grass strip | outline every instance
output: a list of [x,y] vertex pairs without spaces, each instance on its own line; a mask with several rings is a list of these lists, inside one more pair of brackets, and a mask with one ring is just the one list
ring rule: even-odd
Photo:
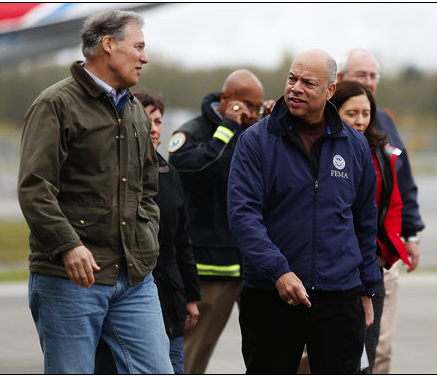
[[0,271],[0,282],[22,281],[27,281],[29,277],[29,272],[26,268],[26,270],[18,270],[4,271]]
[[0,220],[0,262],[15,262],[26,261],[28,257],[29,245],[29,230],[25,221],[10,221]]

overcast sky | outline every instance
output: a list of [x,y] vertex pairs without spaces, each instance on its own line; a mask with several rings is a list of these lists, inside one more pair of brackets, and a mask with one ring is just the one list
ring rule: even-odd
[[162,6],[144,13],[145,23],[144,31],[150,61],[159,56],[177,62],[186,67],[206,67],[234,65],[253,65],[271,69],[278,65],[287,51],[293,54],[312,48],[321,48],[332,54],[336,59],[345,52],[356,47],[366,48],[379,58],[383,72],[390,72],[401,66],[412,65],[428,70],[437,71],[437,3],[420,4],[406,3],[342,3],[332,4],[324,3],[284,4],[234,3],[193,3],[189,4],[177,3]]

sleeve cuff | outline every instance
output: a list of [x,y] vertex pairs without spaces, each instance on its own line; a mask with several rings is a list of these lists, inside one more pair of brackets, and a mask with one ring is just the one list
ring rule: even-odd
[[219,126],[218,126],[213,136],[213,138],[219,139],[226,144],[228,144],[232,138],[234,134],[234,131],[221,125]]
[[417,231],[410,230],[412,231],[404,231],[402,234],[402,236],[406,239],[410,238],[411,237],[416,237],[417,235]]
[[375,296],[377,290],[376,289],[377,284],[366,284],[368,285],[364,286],[363,292],[363,296],[364,295],[368,297],[371,298]]
[[274,276],[273,275],[272,282],[274,284],[276,284],[277,280],[283,275],[292,271],[287,267],[288,268],[285,268],[278,270]]

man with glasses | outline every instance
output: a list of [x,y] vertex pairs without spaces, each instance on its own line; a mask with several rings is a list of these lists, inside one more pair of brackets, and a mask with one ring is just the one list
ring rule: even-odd
[[[418,243],[419,239],[417,233],[425,227],[420,215],[417,199],[417,187],[414,180],[406,151],[391,117],[382,109],[378,107],[375,126],[378,131],[386,133],[390,144],[403,150],[396,162],[396,169],[399,187],[403,202],[402,219],[402,233],[412,266],[407,272],[413,271],[418,265],[420,253]],[[384,270],[384,280],[380,285],[378,292],[373,301],[375,316],[375,321],[372,327],[367,330],[368,335],[373,334],[374,344],[378,343],[375,359],[375,351],[366,341],[366,347],[370,364],[369,368],[371,373],[374,362],[373,374],[388,374],[390,369],[392,344],[396,325],[398,302],[398,288],[399,268],[397,264],[389,270]],[[378,61],[368,52],[361,49],[355,49],[348,53],[338,61],[337,81],[347,80],[358,81],[369,89],[375,95],[380,77]],[[377,321],[377,311],[382,311],[380,326]],[[385,299],[383,294],[385,289]]]
[[239,300],[241,288],[241,255],[230,233],[227,216],[226,194],[230,164],[238,136],[242,131],[256,122],[263,108],[263,115],[269,115],[275,101],[263,102],[263,86],[257,77],[250,71],[241,69],[233,72],[226,79],[221,92],[207,94],[203,100],[200,115],[181,126],[169,141],[170,161],[180,172],[188,205],[188,215],[191,226],[190,235],[200,280],[202,298],[198,305],[200,315],[198,325],[186,332],[184,338],[185,370],[186,374],[203,374],[220,335],[225,326],[235,302]]

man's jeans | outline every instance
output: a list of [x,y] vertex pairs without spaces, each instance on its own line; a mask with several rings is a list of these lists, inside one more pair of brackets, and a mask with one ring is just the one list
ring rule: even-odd
[[[118,374],[117,368],[110,348],[101,338],[97,347],[94,374],[101,375],[113,375]],[[184,363],[183,340],[183,336],[170,339],[170,358],[175,374],[184,374]]]
[[172,374],[173,370],[169,356],[169,341],[166,333],[156,286],[153,281],[152,274],[148,275],[142,283],[132,286],[128,286],[126,265],[122,263],[116,286],[95,284],[89,289],[74,285],[70,280],[55,276],[31,273],[29,281],[29,305],[35,322],[44,356],[44,373],[49,374],[93,374],[96,348],[100,336],[110,346],[119,374],[135,373],[152,374]]

